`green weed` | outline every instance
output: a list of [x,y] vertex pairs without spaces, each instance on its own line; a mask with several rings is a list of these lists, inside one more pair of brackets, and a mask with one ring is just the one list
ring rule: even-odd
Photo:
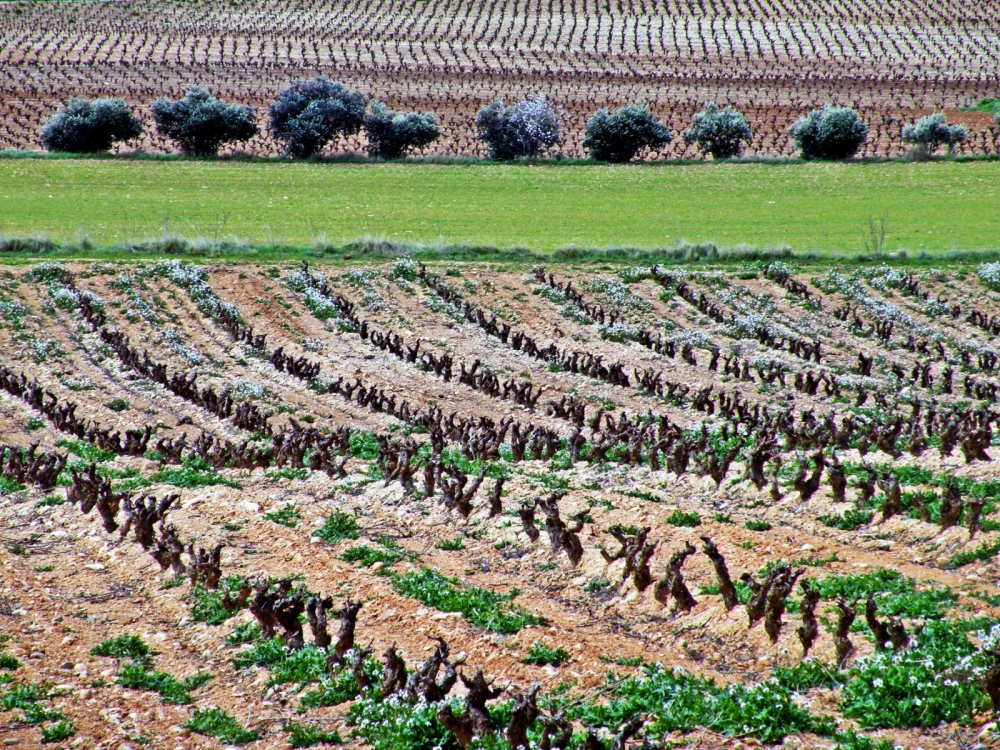
[[569,660],[572,654],[560,647],[552,648],[538,641],[532,644],[526,656],[522,659],[522,663],[526,664],[542,666],[549,665],[557,667]]
[[315,536],[330,544],[334,544],[347,539],[359,539],[362,530],[354,516],[335,510],[325,521],[323,526],[315,532]]
[[587,593],[598,594],[602,594],[613,586],[611,581],[604,579],[593,579],[585,584],[583,588]]
[[209,486],[221,485],[239,489],[241,485],[222,476],[206,463],[200,460],[192,461],[186,459],[181,467],[167,466],[162,468],[152,477],[153,481],[182,488],[193,489]]
[[200,673],[180,681],[168,673],[149,670],[145,665],[137,664],[128,664],[123,667],[118,676],[116,682],[124,688],[158,693],[164,703],[181,705],[191,703],[193,699],[190,693],[206,684],[211,680],[211,675],[207,673]]
[[673,732],[688,733],[700,727],[709,727],[716,733],[732,736],[752,736],[768,744],[779,744],[787,735],[807,732],[826,733],[832,730],[833,722],[815,718],[794,702],[792,690],[773,680],[752,685],[736,684],[720,687],[711,681],[692,676],[679,669],[668,670],[661,665],[645,666],[642,675],[614,683],[610,692],[611,700],[602,704],[582,704],[567,713],[587,726],[616,728],[623,722],[642,712],[654,716],[646,729],[648,736],[660,736]]
[[227,645],[233,646],[237,646],[258,640],[261,636],[261,629],[259,623],[253,621],[237,625],[226,639]]
[[876,741],[864,735],[860,735],[853,731],[835,734],[834,739],[838,742],[832,750],[895,750],[896,745],[890,739],[881,739]]
[[301,480],[306,478],[310,474],[309,469],[303,468],[295,468],[287,467],[277,471],[267,472],[266,477],[271,480],[286,479],[294,479]]
[[402,558],[396,551],[381,550],[365,545],[359,545],[348,549],[341,555],[341,559],[347,562],[352,563],[360,562],[365,567],[370,567],[377,562],[381,562],[387,568]]
[[282,725],[282,730],[288,734],[288,741],[292,748],[307,748],[322,744],[342,744],[343,740],[337,731],[325,732],[315,726],[298,724],[289,722]]
[[61,720],[41,729],[41,743],[46,744],[64,741],[75,735],[75,731],[71,722],[67,720]]
[[233,593],[239,590],[242,580],[241,576],[228,576],[220,584],[219,588],[214,590],[207,589],[200,585],[195,585],[186,597],[191,611],[192,619],[197,622],[202,622],[213,626],[222,624],[238,613],[237,609],[227,609],[223,604],[223,592]]
[[993,543],[983,542],[980,546],[973,550],[957,553],[948,564],[947,567],[953,569],[976,562],[988,562],[994,559],[1000,551],[1000,539]]
[[276,511],[270,512],[264,515],[265,519],[290,528],[296,527],[302,515],[296,509],[294,504],[289,504]]
[[69,452],[88,462],[98,463],[110,461],[116,459],[116,454],[109,450],[101,449],[83,440],[69,440],[61,439],[56,441],[56,446],[65,448]]
[[[333,674],[322,678],[318,687],[305,693],[301,699],[299,711],[304,711],[310,708],[339,705],[356,698],[361,694],[353,669],[344,667]],[[382,668],[379,662],[369,657],[363,662],[363,669],[371,684],[376,684],[382,679]]]
[[666,523],[678,527],[686,527],[693,528],[701,525],[701,520],[698,512],[683,512],[679,510],[674,510],[666,520]]
[[871,522],[873,516],[872,512],[850,509],[839,515],[824,515],[818,516],[818,520],[826,526],[847,531],[852,531],[867,525]]
[[193,732],[218,739],[224,744],[235,745],[244,745],[260,739],[260,734],[254,730],[248,730],[243,727],[232,717],[219,707],[208,709],[200,709],[195,711],[192,716],[183,726]]
[[256,642],[251,648],[241,653],[234,661],[234,668],[241,669],[253,666],[267,667],[271,674],[270,684],[283,684],[290,683],[302,685],[318,681],[328,674],[329,668],[326,661],[326,651],[310,645],[295,650],[289,649],[280,638],[275,637],[269,640]]
[[519,632],[524,627],[545,624],[543,619],[509,603],[517,595],[516,591],[503,595],[478,587],[462,587],[457,579],[448,578],[428,568],[422,568],[419,572],[392,577],[393,586],[398,594],[421,601],[424,605],[446,612],[460,612],[470,623],[490,631],[507,634]]
[[107,639],[96,645],[91,650],[91,655],[132,659],[138,662],[144,661],[155,653],[143,641],[139,636],[131,635],[121,635]]

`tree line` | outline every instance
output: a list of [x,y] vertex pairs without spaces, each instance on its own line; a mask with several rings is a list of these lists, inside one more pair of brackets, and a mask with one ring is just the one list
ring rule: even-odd
[[[268,105],[267,128],[289,158],[308,158],[321,152],[332,140],[365,132],[369,157],[394,160],[434,142],[440,135],[440,126],[434,113],[399,113],[357,91],[321,76],[292,83]],[[213,157],[224,144],[247,141],[260,133],[256,112],[250,106],[222,102],[202,87],[192,86],[181,100],[159,99],[151,106],[156,133],[173,140],[184,155]],[[144,133],[143,122],[122,98],[88,99],[75,97],[44,122],[40,138],[47,151],[93,154],[109,150],[115,143],[131,141]],[[563,142],[559,124],[561,113],[543,94],[508,105],[500,99],[480,109],[476,118],[477,138],[485,143],[490,159],[505,161],[534,158]],[[616,110],[600,109],[587,121],[583,147],[596,162],[629,163],[645,149],[655,150],[674,140],[671,131],[657,119],[645,103],[632,103]],[[803,158],[810,160],[840,160],[853,157],[868,138],[869,128],[854,109],[827,105],[795,120],[789,130]],[[742,112],[708,102],[682,137],[688,143],[696,143],[703,155],[723,160],[741,156],[753,133]],[[932,156],[944,145],[950,151],[968,139],[965,125],[948,125],[944,114],[932,114],[902,128],[902,140],[913,146],[915,155]]]

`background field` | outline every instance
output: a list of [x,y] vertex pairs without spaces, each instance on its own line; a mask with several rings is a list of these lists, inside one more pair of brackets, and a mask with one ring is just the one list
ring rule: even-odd
[[[430,150],[450,154],[483,154],[472,125],[477,109],[490,100],[544,93],[565,110],[563,153],[580,155],[584,120],[600,107],[644,99],[677,135],[706,101],[735,104],[745,112],[756,134],[748,152],[780,155],[794,152],[786,128],[799,114],[828,102],[855,106],[873,126],[865,154],[899,154],[901,125],[938,109],[970,127],[969,153],[997,152],[997,128],[986,113],[960,111],[982,98],[997,95],[1000,78],[1000,5],[966,0],[937,4],[908,0],[885,4],[726,0],[708,3],[685,0],[499,0],[495,2],[380,0],[237,0],[223,5],[201,1],[143,0],[111,3],[12,3],[0,5],[0,147],[37,148],[40,121],[71,95],[123,95],[146,112],[157,96],[179,96],[190,84],[204,84],[220,96],[253,104],[263,116],[266,103],[295,78],[326,74],[400,108],[435,111],[443,121],[443,139]],[[678,137],[659,156],[695,156],[695,150]],[[275,152],[275,143],[264,134],[242,148],[259,154]],[[151,133],[141,143],[147,149],[172,150],[171,145]],[[333,150],[363,148],[362,140],[330,145]]]
[[100,245],[160,237],[167,233],[193,239],[305,245],[320,241],[336,244],[366,236],[425,243],[481,244],[547,250],[574,244],[586,247],[638,246],[650,248],[671,246],[679,241],[712,241],[725,248],[743,243],[758,247],[788,246],[797,251],[862,251],[870,217],[887,219],[887,250],[934,251],[995,248],[1000,234],[998,163],[948,163],[816,164],[655,167],[359,165],[0,159],[0,235],[44,235],[54,240],[73,241],[85,237]]

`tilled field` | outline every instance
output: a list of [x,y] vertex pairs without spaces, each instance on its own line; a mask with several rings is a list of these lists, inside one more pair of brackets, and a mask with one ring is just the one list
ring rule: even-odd
[[910,748],[994,747],[998,740],[989,712],[1000,681],[996,643],[1000,479],[993,463],[999,359],[991,344],[1000,328],[995,267],[910,271],[881,266],[857,274],[761,262],[719,272],[677,267],[528,269],[485,265],[424,266],[402,259],[373,267],[163,263],[41,264],[0,273],[0,395],[2,552],[0,725],[11,744],[86,747],[308,746],[323,739],[382,748],[530,747],[873,747],[851,729]]
[[[138,0],[126,2],[55,3],[0,3],[0,148],[38,148],[41,121],[70,96],[124,96],[148,117],[148,108],[158,96],[180,96],[192,83],[206,86],[219,96],[255,106],[263,118],[268,101],[295,79],[324,73],[400,109],[437,112],[443,127],[442,139],[429,148],[433,153],[485,155],[473,129],[476,111],[494,98],[513,100],[542,93],[565,110],[563,154],[581,155],[584,124],[597,108],[645,100],[672,129],[676,139],[657,156],[698,156],[680,136],[708,100],[740,107],[756,133],[747,153],[780,156],[795,152],[786,128],[801,114],[827,103],[856,106],[872,127],[864,155],[901,154],[901,126],[933,111],[946,111],[950,120],[970,126],[966,154],[997,151],[997,130],[989,114],[959,111],[996,94],[999,12],[995,4],[965,1],[934,5],[912,0],[877,6],[853,2],[819,4],[778,1],[671,2],[581,0],[471,3],[455,0],[351,2],[244,0],[227,4]],[[257,154],[276,154],[276,145],[266,134],[237,148]],[[173,147],[148,129],[142,148],[171,151]],[[362,141],[333,145],[334,150],[360,150]]]

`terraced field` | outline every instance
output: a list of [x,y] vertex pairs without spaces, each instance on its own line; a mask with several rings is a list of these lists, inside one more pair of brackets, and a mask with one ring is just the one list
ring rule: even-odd
[[775,261],[734,268],[569,266],[556,270],[482,264],[426,266],[404,258],[373,266],[163,262],[37,264],[0,271],[0,393],[2,558],[0,708],[5,739],[79,747],[303,747],[335,741],[378,748],[739,747],[784,743],[787,747],[993,747],[999,740],[990,715],[998,689],[1000,485],[995,466],[1000,266],[953,266],[915,272],[883,266],[852,273]]

